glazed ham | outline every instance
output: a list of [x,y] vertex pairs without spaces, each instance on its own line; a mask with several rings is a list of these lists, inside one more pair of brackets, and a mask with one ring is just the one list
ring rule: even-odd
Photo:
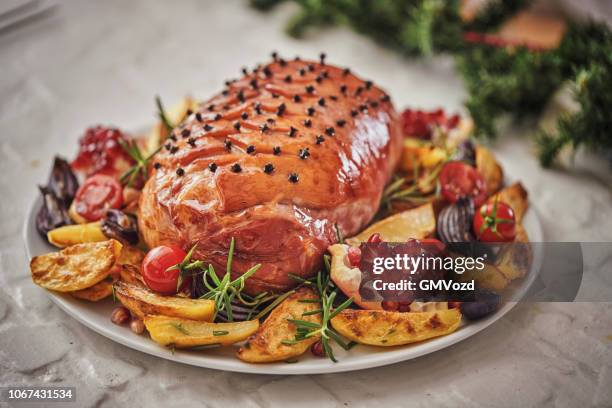
[[258,262],[263,266],[247,281],[246,291],[251,294],[267,291],[283,292],[298,283],[288,274],[309,278],[322,266],[322,256],[329,245],[337,242],[337,231],[348,238],[369,223],[377,211],[383,190],[399,160],[402,138],[395,111],[389,98],[382,90],[352,74],[349,70],[327,65],[323,58],[320,63],[298,60],[287,61],[276,57],[272,63],[255,69],[238,80],[228,82],[225,90],[204,103],[176,129],[155,159],[154,170],[141,195],[139,225],[146,244],[151,247],[163,244],[178,244],[186,250],[197,244],[194,258],[211,262],[219,274],[224,272],[231,238],[235,237],[236,247],[233,260],[233,273],[236,277]]

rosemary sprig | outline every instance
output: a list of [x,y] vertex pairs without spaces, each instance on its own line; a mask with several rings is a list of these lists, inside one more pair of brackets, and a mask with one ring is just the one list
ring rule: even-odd
[[[320,335],[322,344],[326,354],[333,362],[337,362],[331,346],[331,341],[335,342],[344,349],[348,350],[351,346],[343,340],[341,336],[332,328],[330,323],[332,319],[353,303],[353,298],[349,298],[337,306],[333,305],[338,292],[330,278],[329,271],[329,257],[327,256],[323,259],[326,266],[325,271],[320,271],[316,278],[316,287],[319,293],[320,299],[316,301],[321,304],[321,308],[313,311],[304,313],[303,316],[318,314],[322,315],[321,324],[300,319],[286,319],[295,325],[297,329],[294,339],[284,340],[282,344],[291,345],[312,337]],[[304,303],[312,303],[309,301],[304,300]]]
[[[245,281],[255,273],[261,267],[261,263],[252,267],[239,277],[231,281],[232,264],[235,245],[235,241],[232,237],[228,256],[225,275],[221,279],[216,273],[213,266],[209,264],[208,269],[204,270],[202,278],[205,286],[209,291],[201,296],[202,299],[210,299],[215,301],[215,312],[213,316],[213,321],[221,310],[226,312],[228,321],[233,321],[232,302],[235,298],[245,304],[253,303],[253,301],[245,298],[241,293],[245,286]],[[258,299],[256,296],[255,304],[261,303],[262,296]]]
[[161,148],[161,146],[145,157],[138,146],[136,141],[132,140],[127,141],[119,140],[121,146],[136,163],[134,166],[133,166],[122,175],[120,179],[121,183],[129,187],[130,187],[140,174],[145,181],[148,177],[148,169],[149,163],[155,154],[159,152]]
[[166,130],[169,135],[173,130],[174,126],[168,118],[163,106],[161,99],[158,95],[155,98],[156,104],[158,111],[158,116],[162,124]]
[[195,260],[197,261],[190,261],[197,246],[196,243],[189,251],[183,260],[183,261],[167,269],[167,271],[175,270],[179,270],[179,275],[177,281],[177,285],[176,290],[179,291],[184,281],[185,276],[192,274],[196,271],[204,268],[205,265],[203,261]]

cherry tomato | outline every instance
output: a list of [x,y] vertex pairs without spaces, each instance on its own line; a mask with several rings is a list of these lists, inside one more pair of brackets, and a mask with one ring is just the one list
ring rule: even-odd
[[513,241],[516,235],[516,224],[514,210],[507,204],[501,201],[497,201],[492,203],[488,203],[482,206],[477,212],[474,217],[473,224],[473,229],[476,236],[480,241],[487,242],[508,242]]
[[123,202],[123,189],[120,183],[112,177],[100,174],[87,178],[77,191],[75,198],[75,209],[77,213],[89,221],[97,221],[103,217],[108,209],[116,209],[120,208]]
[[451,203],[455,203],[459,198],[468,196],[473,198],[475,207],[478,207],[484,203],[487,197],[486,183],[483,177],[478,170],[465,163],[457,161],[451,161],[444,165],[439,177],[441,187],[441,191],[444,198]]
[[[186,252],[176,245],[163,245],[154,248],[149,251],[145,257],[142,264],[142,274],[145,282],[150,289],[159,293],[169,295],[177,293],[177,287],[180,270],[176,269],[168,270],[170,268],[182,262],[186,256]],[[185,277],[181,289],[190,283],[190,277]]]

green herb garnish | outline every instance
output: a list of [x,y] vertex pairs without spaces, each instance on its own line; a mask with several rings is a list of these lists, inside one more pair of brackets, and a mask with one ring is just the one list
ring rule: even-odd
[[[232,237],[228,255],[226,268],[226,272],[223,278],[219,278],[215,271],[213,266],[209,264],[208,269],[204,270],[202,278],[204,285],[209,291],[199,298],[205,299],[211,299],[215,301],[215,312],[213,316],[213,321],[221,310],[227,312],[227,321],[233,321],[232,301],[235,299],[246,305],[256,305],[261,304],[264,293],[255,298],[249,298],[243,295],[242,292],[245,286],[245,281],[255,273],[261,267],[261,263],[253,266],[242,275],[234,280],[231,280],[233,255],[234,255],[235,241]],[[210,278],[211,282],[206,278]]]
[[118,140],[121,146],[136,163],[120,177],[120,182],[130,188],[139,175],[141,175],[145,181],[148,177],[148,170],[149,164],[154,155],[160,151],[161,146],[147,156],[144,156],[137,144],[138,143],[134,140],[123,141],[125,140]]
[[173,327],[180,332],[185,335],[189,335],[189,332],[185,329],[181,323],[172,322],[168,323]]
[[[333,362],[337,362],[331,346],[331,341],[335,342],[347,351],[351,346],[343,340],[341,336],[331,326],[330,321],[342,311],[352,304],[354,298],[349,298],[337,306],[333,305],[338,292],[330,278],[329,273],[329,262],[327,259],[325,271],[319,272],[316,278],[316,287],[319,293],[321,308],[311,312],[304,313],[303,316],[315,314],[321,314],[321,324],[301,319],[286,319],[297,327],[297,331],[294,339],[283,340],[282,343],[286,345],[292,345],[309,338],[320,335],[323,348],[326,354]],[[310,303],[305,300],[304,303]]]
[[229,334],[229,331],[218,330],[214,330],[213,332],[213,336],[223,336]]
[[169,120],[165,111],[160,97],[156,95],[155,100],[158,111],[158,116],[160,120],[169,135],[171,133],[174,127],[174,126]]

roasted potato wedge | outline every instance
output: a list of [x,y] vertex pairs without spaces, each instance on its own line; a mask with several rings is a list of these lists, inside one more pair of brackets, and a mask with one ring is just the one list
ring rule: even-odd
[[489,202],[493,202],[498,196],[500,201],[504,202],[510,206],[514,211],[517,224],[520,224],[529,205],[528,200],[528,193],[520,182],[516,182],[510,186],[505,188],[493,196],[489,198]]
[[528,244],[529,242],[527,233],[521,224],[516,223],[517,234],[515,240],[516,245],[508,245],[499,256],[494,265],[489,264],[485,264],[485,269],[480,271],[476,270],[470,270],[461,275],[457,275],[459,281],[466,282],[474,280],[478,287],[499,291],[505,288],[512,281],[516,279],[521,278],[529,271],[533,258],[532,248]]
[[74,245],[66,248],[61,251],[33,257],[30,263],[30,267],[33,281],[38,285],[47,289],[62,292],[70,292],[89,288],[108,277],[116,261],[119,257],[122,246],[120,242],[111,239],[103,242],[85,243]]
[[47,240],[53,245],[62,248],[77,244],[91,242],[99,242],[109,240],[103,233],[100,226],[100,222],[94,222],[92,223],[68,225],[53,229],[47,233]]
[[113,289],[113,283],[115,279],[111,276],[110,276],[98,283],[88,288],[77,291],[71,292],[69,293],[73,296],[80,299],[95,302],[102,300],[112,295]]
[[140,268],[133,265],[128,264],[120,265],[119,276],[120,274],[120,280],[129,284],[133,285],[137,285],[144,286],[145,284],[144,280],[140,271]]
[[459,327],[461,320],[461,314],[458,308],[428,312],[405,313],[397,312],[345,309],[331,321],[333,328],[346,338],[361,344],[377,346],[395,346],[409,344],[452,333]]
[[493,194],[501,188],[503,181],[503,172],[502,168],[497,161],[493,153],[485,147],[481,145],[477,145],[475,154],[476,156],[476,167],[484,178],[486,183],[488,194]]
[[147,315],[161,315],[201,321],[210,321],[215,311],[215,304],[212,300],[184,298],[175,296],[163,296],[155,293],[142,285],[132,284],[122,281],[118,281],[114,283],[116,297],[120,302],[136,316],[142,319]]
[[391,242],[404,242],[411,238],[421,239],[431,235],[435,231],[436,225],[436,221],[432,204],[430,203],[395,214],[371,225],[359,234],[345,241],[352,246],[357,246],[362,242],[366,242],[369,237],[374,233],[379,233],[384,241]]
[[318,295],[312,288],[304,287],[297,290],[274,309],[259,328],[237,352],[237,357],[244,361],[252,363],[263,363],[279,361],[283,361],[300,355],[307,351],[312,344],[319,340],[320,336],[316,336],[291,345],[283,344],[282,340],[294,340],[296,332],[296,328],[294,324],[287,321],[287,319],[300,319],[321,324],[321,314],[303,316],[303,313],[320,309],[320,303],[304,303],[299,300],[307,300],[319,299]]
[[485,263],[485,268],[482,270],[471,269],[473,270],[467,270],[462,274],[457,274],[456,277],[459,282],[469,282],[474,280],[477,286],[481,288],[499,291],[505,288],[510,282],[510,280],[497,266]]
[[123,265],[131,265],[140,269],[143,260],[145,256],[145,252],[135,246],[127,245],[123,245],[118,261],[118,264]]
[[240,322],[224,323],[212,323],[172,317],[156,315],[144,316],[144,323],[152,339],[159,344],[164,346],[173,345],[178,348],[190,348],[200,346],[219,344],[220,345],[230,345],[244,340],[257,331],[259,324],[259,320],[252,320]]

